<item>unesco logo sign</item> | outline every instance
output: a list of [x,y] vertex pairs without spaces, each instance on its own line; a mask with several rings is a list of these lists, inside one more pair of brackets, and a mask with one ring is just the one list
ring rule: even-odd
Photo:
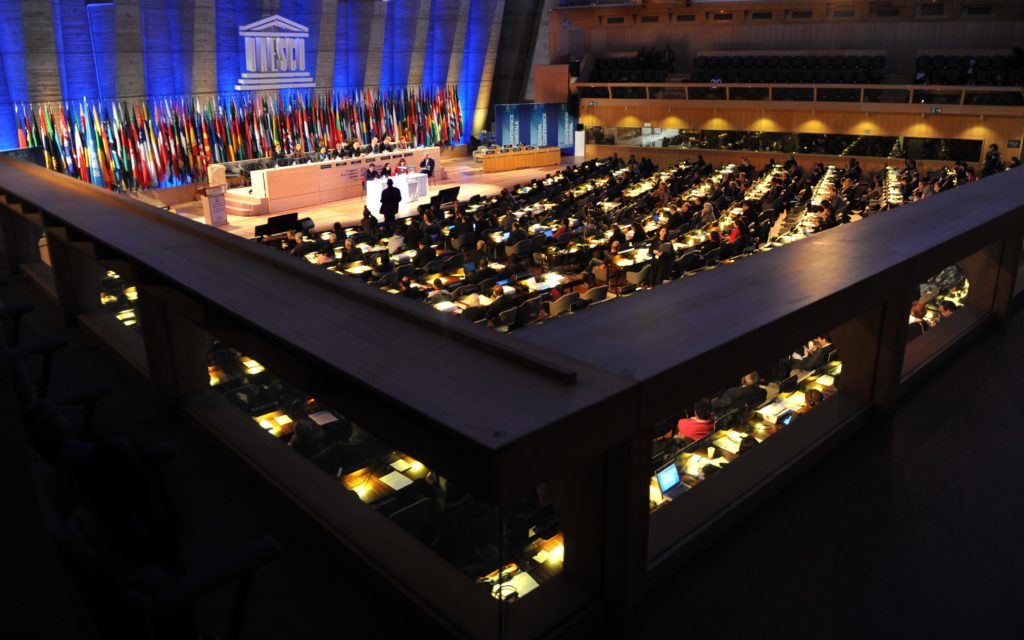
[[314,80],[306,69],[305,45],[309,34],[308,28],[288,19],[276,15],[239,27],[239,35],[244,38],[245,69],[235,86],[235,90],[268,90],[314,88]]

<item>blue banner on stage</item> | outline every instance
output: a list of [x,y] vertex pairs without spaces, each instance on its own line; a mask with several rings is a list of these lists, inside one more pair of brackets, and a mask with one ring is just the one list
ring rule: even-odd
[[571,115],[566,104],[507,104],[495,106],[495,138],[498,143],[504,145],[532,145],[540,147],[559,147],[564,154],[574,154],[576,118]]

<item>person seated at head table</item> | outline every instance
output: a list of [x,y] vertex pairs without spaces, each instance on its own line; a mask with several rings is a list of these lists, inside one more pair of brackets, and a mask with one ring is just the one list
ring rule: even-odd
[[316,156],[316,161],[325,161],[331,159],[331,155],[328,151],[327,146],[321,146]]
[[365,178],[367,182],[378,179],[380,175],[377,170],[375,163],[370,163],[365,173]]
[[712,409],[710,401],[706,398],[698,400],[694,405],[693,410],[693,417],[680,419],[677,423],[674,436],[691,440],[699,440],[711,434],[714,430],[714,424],[712,418]]
[[400,175],[409,172],[410,168],[406,162],[404,158],[401,158],[398,163],[394,169],[394,175]]
[[416,253],[413,263],[416,268],[422,268],[437,258],[437,253],[433,248],[429,246],[426,238],[421,238],[418,243],[418,247]]
[[740,386],[728,389],[712,402],[716,414],[723,413],[731,408],[740,404],[745,404],[747,408],[752,408],[764,402],[767,396],[767,391],[759,386],[760,378],[758,373],[754,371],[747,374],[742,378]]
[[802,414],[806,413],[819,406],[824,399],[823,393],[817,389],[810,389],[805,394],[805,404],[796,413]]
[[394,151],[396,147],[395,144],[390,135],[387,135],[381,145],[383,150],[387,152]]
[[356,246],[352,238],[346,238],[344,241],[344,247],[342,253],[341,262],[346,263],[359,261],[364,259],[364,255],[361,249]]
[[431,289],[426,296],[426,300],[428,304],[434,304],[446,300],[450,301],[452,297],[451,293],[445,288],[444,283],[440,278],[435,278],[431,284]]
[[495,285],[491,290],[490,295],[491,301],[487,309],[487,318],[490,320],[496,320],[501,313],[506,310],[515,306],[515,303],[511,296],[505,294],[501,285]]
[[513,221],[510,228],[509,235],[505,242],[505,246],[513,246],[517,243],[524,240],[528,237],[526,232],[520,228],[518,221]]
[[389,162],[385,162],[378,172],[380,177],[387,177],[392,176],[392,171]]
[[410,148],[410,145],[407,139],[403,136],[398,139],[396,146],[398,150],[404,150]]
[[341,141],[336,143],[334,147],[329,154],[332,159],[338,159],[346,157],[347,155],[344,142]]
[[378,137],[374,136],[371,141],[369,147],[368,153],[373,154],[380,154],[383,150],[382,146],[380,143]]

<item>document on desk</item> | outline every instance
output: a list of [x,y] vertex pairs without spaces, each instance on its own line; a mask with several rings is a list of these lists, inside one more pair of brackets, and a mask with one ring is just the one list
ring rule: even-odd
[[414,483],[408,478],[398,471],[394,471],[380,478],[381,482],[382,482],[396,491],[398,491]]
[[521,572],[502,584],[508,584],[515,588],[517,597],[521,598],[539,586],[537,582],[529,573]]
[[389,464],[394,469],[399,472],[404,472],[411,468],[411,465],[403,458],[399,458]]
[[323,426],[338,421],[338,419],[332,412],[324,410],[326,411],[319,411],[309,415],[310,419],[319,426]]

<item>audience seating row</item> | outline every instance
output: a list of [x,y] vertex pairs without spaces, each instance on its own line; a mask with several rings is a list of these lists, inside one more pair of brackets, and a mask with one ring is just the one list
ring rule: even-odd
[[937,84],[958,85],[965,84],[991,86],[1016,86],[1021,84],[1024,79],[1024,56],[1019,58],[1009,55],[1004,56],[970,55],[922,55],[917,58],[915,80],[915,84]]
[[713,56],[696,58],[691,79],[696,82],[804,83],[822,83],[875,84],[883,82],[886,62],[885,56]]

